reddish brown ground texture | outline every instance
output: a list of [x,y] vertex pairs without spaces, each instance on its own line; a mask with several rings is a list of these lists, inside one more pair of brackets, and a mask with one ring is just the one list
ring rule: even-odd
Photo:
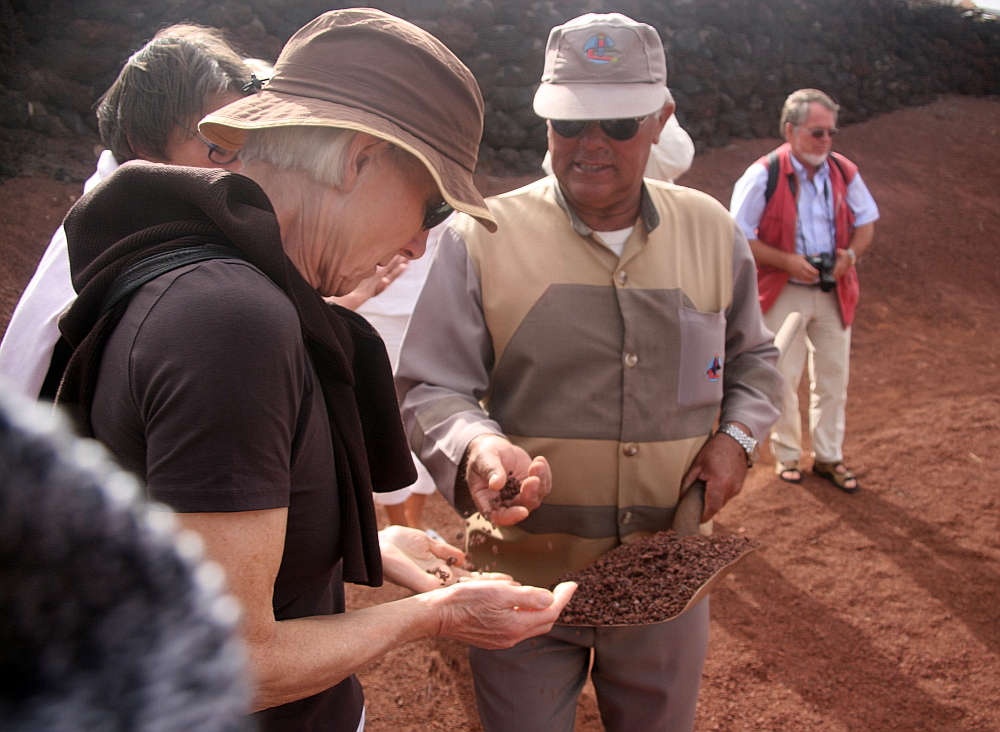
[[[835,146],[858,164],[882,211],[874,244],[859,266],[863,297],[855,329],[845,454],[864,486],[857,495],[846,495],[808,473],[799,487],[778,481],[766,454],[741,493],[720,515],[715,530],[759,538],[765,546],[746,560],[713,595],[711,636],[695,730],[851,732],[1000,731],[1000,401],[1000,100],[946,96],[930,105],[903,110],[846,128]],[[368,696],[368,729],[372,732],[432,730],[480,731],[463,645],[436,639],[403,647],[360,671]],[[0,316],[4,324],[20,291],[79,185],[20,177],[3,183],[4,210],[0,227]],[[699,155],[680,183],[708,192],[727,204],[733,183],[747,166],[777,142],[753,139]],[[441,498],[433,497],[426,516],[448,539],[458,537],[462,525]],[[602,730],[591,687],[581,697],[576,732]],[[359,607],[401,596],[398,590],[351,588],[351,605]],[[481,187],[492,194],[521,182],[482,178]]]

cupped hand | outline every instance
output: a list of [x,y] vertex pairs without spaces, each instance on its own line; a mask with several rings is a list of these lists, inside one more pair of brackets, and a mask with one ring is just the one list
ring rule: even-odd
[[487,573],[471,572],[463,568],[466,562],[465,553],[449,544],[433,539],[422,531],[406,527],[393,525],[379,532],[379,538],[385,578],[416,593],[421,593],[451,585],[459,581],[480,580],[511,580],[508,575],[500,573]]
[[[467,448],[466,481],[473,500],[478,510],[498,526],[509,526],[521,522],[534,510],[539,507],[552,488],[551,472],[547,461],[542,455],[532,459],[524,450],[498,435],[488,434],[475,438]],[[499,506],[499,493],[505,485],[510,474],[520,480],[520,493],[514,498],[511,506]]]
[[457,584],[426,596],[438,606],[442,618],[439,635],[487,649],[508,648],[526,639],[549,632],[577,588],[576,582],[563,582],[550,591],[536,587],[522,586],[512,582],[493,582],[471,581]]

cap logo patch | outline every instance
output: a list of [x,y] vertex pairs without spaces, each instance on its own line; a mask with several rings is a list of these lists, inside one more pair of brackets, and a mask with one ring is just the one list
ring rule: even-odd
[[708,365],[706,372],[709,381],[713,383],[718,382],[719,380],[722,368],[722,364],[719,356],[717,353]]
[[620,52],[614,48],[615,45],[612,39],[608,37],[603,33],[599,33],[586,41],[584,48],[588,60],[593,63],[600,64],[606,64],[620,61]]

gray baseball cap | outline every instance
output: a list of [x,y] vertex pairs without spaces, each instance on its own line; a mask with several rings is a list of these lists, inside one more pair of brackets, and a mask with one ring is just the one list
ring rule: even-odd
[[663,45],[654,28],[617,13],[603,14],[588,13],[553,28],[549,35],[541,84],[534,97],[534,111],[543,118],[561,120],[610,119],[645,116],[660,110],[669,98],[666,83],[667,75]]

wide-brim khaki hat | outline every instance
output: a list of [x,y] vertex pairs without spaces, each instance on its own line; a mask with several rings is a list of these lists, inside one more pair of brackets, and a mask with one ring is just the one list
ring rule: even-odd
[[396,17],[375,9],[349,9],[323,13],[293,35],[277,59],[272,76],[261,92],[228,105],[203,118],[198,130],[212,142],[230,150],[241,150],[249,130],[294,126],[327,126],[361,131],[386,140],[414,155],[430,172],[446,201],[455,209],[472,215],[492,232],[498,227],[473,179],[483,127],[483,99],[473,75],[450,50],[425,30]]
[[601,14],[588,13],[552,29],[547,42],[543,75],[533,103],[534,112],[543,118],[559,120],[597,120],[647,116],[661,109],[668,102],[666,61],[662,43],[654,28],[617,13]]

